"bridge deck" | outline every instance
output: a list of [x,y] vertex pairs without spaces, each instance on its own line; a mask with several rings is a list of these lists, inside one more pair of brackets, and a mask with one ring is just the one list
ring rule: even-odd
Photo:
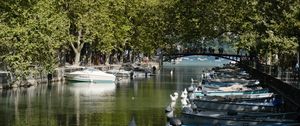
[[187,53],[177,53],[167,54],[163,54],[164,57],[166,57],[164,61],[171,61],[169,60],[174,59],[182,57],[197,55],[202,56],[213,56],[227,59],[239,62],[239,61],[244,60],[250,60],[255,58],[250,56],[244,55],[231,54],[221,53],[212,53],[196,52],[189,52]]

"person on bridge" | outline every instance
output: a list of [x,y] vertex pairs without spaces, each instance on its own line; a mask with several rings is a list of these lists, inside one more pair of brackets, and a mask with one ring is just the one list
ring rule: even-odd
[[297,62],[295,66],[295,72],[296,76],[294,77],[297,77],[299,80],[300,73],[299,62]]
[[295,69],[298,73],[299,69],[299,63],[296,63],[295,68]]
[[240,48],[237,48],[237,55],[241,54],[240,53]]
[[223,48],[221,47],[218,49],[219,53],[219,54],[223,54]]

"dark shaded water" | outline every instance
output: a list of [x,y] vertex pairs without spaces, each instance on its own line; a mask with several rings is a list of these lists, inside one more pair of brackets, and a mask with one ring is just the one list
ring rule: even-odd
[[[101,126],[127,126],[133,119],[138,126],[162,126],[166,124],[166,120],[164,110],[165,106],[170,103],[169,95],[175,91],[180,92],[190,84],[191,78],[196,79],[200,78],[202,71],[209,69],[217,64],[223,63],[225,61],[214,61],[214,59],[207,61],[199,61],[186,59],[182,64],[172,65],[168,64],[163,68],[161,70],[159,75],[149,78],[144,78],[129,80],[124,79],[115,87],[106,87],[86,84],[80,86],[76,85],[55,83],[51,85],[46,84],[24,89],[18,89],[6,91],[0,91],[1,95],[0,100],[0,126],[22,126],[26,125],[35,126],[88,126],[94,125]],[[171,70],[173,71],[173,75],[171,75]],[[194,57],[189,58],[193,59]]]

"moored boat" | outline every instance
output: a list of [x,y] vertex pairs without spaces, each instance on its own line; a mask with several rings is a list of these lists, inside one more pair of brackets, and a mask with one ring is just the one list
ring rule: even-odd
[[115,69],[110,69],[112,70],[108,70],[106,73],[112,74],[116,76],[117,77],[130,77],[133,72],[131,71],[126,70],[122,69],[117,69],[119,70]]
[[201,109],[218,110],[226,110],[243,111],[273,111],[278,107],[281,105],[280,102],[275,101],[257,102],[246,101],[232,102],[214,101],[195,99],[194,98],[193,102],[197,107],[197,108]]
[[114,82],[116,78],[115,75],[107,73],[104,72],[97,69],[91,68],[86,68],[86,69],[79,71],[72,72],[68,74],[66,74],[66,80],[73,82],[85,82],[102,83],[112,83]]
[[[194,103],[190,104],[187,102],[187,97],[185,91],[183,91],[181,96],[181,100],[182,110],[181,114],[179,117],[179,122],[177,119],[178,124],[184,125],[203,126],[212,126],[210,125],[217,126],[289,126],[293,125],[295,126],[300,124],[295,119],[297,118],[297,114],[296,112],[284,113],[252,112],[240,112],[229,110],[224,110],[222,111],[218,110],[214,110],[198,109],[195,105]],[[172,109],[172,111],[174,110],[176,109]]]
[[188,109],[189,110],[183,110],[181,118],[180,118],[183,125],[194,125],[201,126],[205,125],[228,126],[285,126],[298,125],[300,124],[296,121],[292,119],[287,119],[275,117],[271,117],[273,116],[265,113],[251,115],[247,113],[240,114],[238,113],[225,112],[207,111],[194,112]]
[[269,97],[273,95],[273,93],[269,93],[269,90],[267,89],[260,89],[258,90],[239,91],[201,91],[203,90],[198,91],[194,91],[193,93],[194,97],[207,96],[224,96],[222,97],[231,96],[241,96],[241,97],[243,96],[252,98],[256,98]]

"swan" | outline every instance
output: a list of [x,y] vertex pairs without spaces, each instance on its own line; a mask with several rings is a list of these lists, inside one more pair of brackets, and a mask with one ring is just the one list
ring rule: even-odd
[[170,106],[173,110],[174,109],[176,104],[176,100],[178,99],[178,93],[176,92],[174,92],[174,97],[171,93],[170,95],[171,101]]

